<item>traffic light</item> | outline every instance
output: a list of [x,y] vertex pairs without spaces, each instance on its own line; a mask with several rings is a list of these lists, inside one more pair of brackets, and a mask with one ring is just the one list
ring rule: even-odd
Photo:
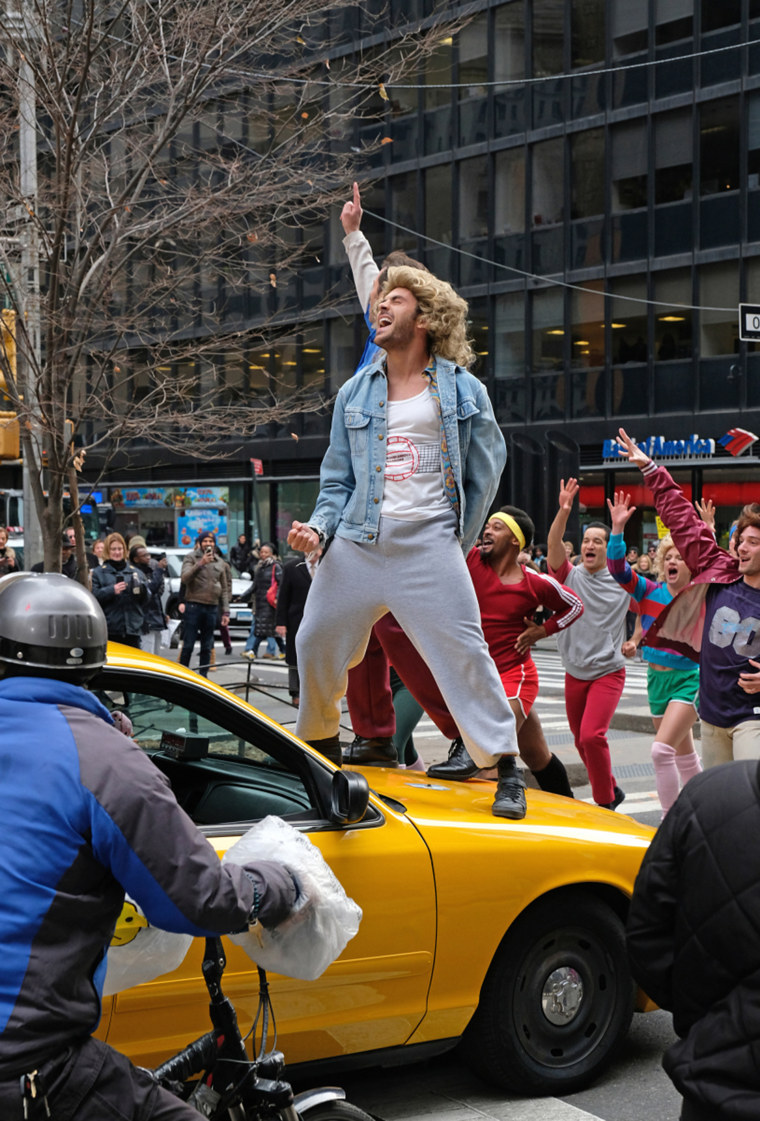
[[[8,387],[7,378],[10,377],[15,385],[17,368],[16,361],[16,343],[15,332],[16,312],[11,309],[1,309],[0,314],[1,339],[0,344],[0,392],[7,402],[8,396]],[[0,411],[0,459],[18,459],[20,455],[20,443],[18,418],[15,411]]]
[[0,391],[6,398],[8,394],[8,388],[7,379],[9,375],[15,385],[17,371],[15,325],[16,327],[16,311],[5,308],[0,311],[1,321],[0,366]]

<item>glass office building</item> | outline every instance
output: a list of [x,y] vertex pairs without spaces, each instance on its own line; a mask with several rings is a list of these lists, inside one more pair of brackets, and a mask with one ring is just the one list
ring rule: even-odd
[[[500,495],[533,511],[541,533],[553,514],[557,478],[577,473],[587,511],[601,513],[614,485],[639,482],[616,463],[609,442],[621,424],[638,439],[661,438],[660,454],[694,496],[714,497],[723,529],[742,502],[760,497],[757,444],[732,457],[724,439],[737,426],[760,435],[760,344],[739,340],[739,303],[760,304],[760,0],[509,0],[484,4],[459,34],[442,37],[435,51],[403,86],[389,87],[382,120],[357,120],[354,145],[375,144],[364,168],[364,230],[378,259],[395,247],[408,251],[451,282],[469,301],[480,376],[487,385],[511,452]],[[216,367],[220,396],[236,388],[260,394],[274,377],[333,392],[354,370],[366,332],[346,263],[338,210],[327,221],[297,234],[309,242],[313,263],[273,292],[249,292],[233,310],[243,323],[276,301],[293,316],[293,340],[286,345],[229,355]],[[264,463],[256,487],[262,536],[284,538],[290,519],[308,514],[329,429],[329,415],[308,415],[268,429],[241,455],[217,464],[150,465],[152,480],[227,482],[243,527],[253,506],[250,455]],[[355,12],[332,35],[332,53],[348,52],[378,29]],[[388,19],[436,17],[427,0],[390,0]],[[642,490],[643,512],[632,529],[643,541],[657,531]],[[326,291],[337,285],[346,297],[340,309],[314,314]],[[139,449],[134,449],[130,482],[140,482]]]

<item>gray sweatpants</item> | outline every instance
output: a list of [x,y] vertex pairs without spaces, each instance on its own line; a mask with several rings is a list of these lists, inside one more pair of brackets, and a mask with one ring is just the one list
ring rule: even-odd
[[341,713],[340,703],[346,691],[348,670],[362,661],[374,623],[390,610],[430,668],[473,760],[481,767],[491,767],[502,753],[517,754],[515,721],[502,684],[483,637],[478,602],[456,533],[453,512],[450,518],[413,522],[383,518],[375,544],[362,544],[335,537],[314,578],[296,640],[301,691],[296,733],[307,742],[329,737],[338,733]]

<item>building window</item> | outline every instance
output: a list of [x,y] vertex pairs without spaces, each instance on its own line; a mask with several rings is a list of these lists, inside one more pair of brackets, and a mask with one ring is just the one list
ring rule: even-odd
[[656,39],[657,45],[665,44],[691,37],[693,33],[693,20],[694,4],[693,0],[656,0],[655,11]]
[[437,275],[447,279],[452,277],[454,268],[452,251],[449,247],[453,244],[452,221],[452,166],[450,162],[429,168],[424,172],[425,234],[444,245],[439,247],[426,242],[424,256],[426,265]]
[[[564,0],[534,0],[532,7],[533,19],[533,47],[532,72],[534,77],[543,77],[563,73],[564,19]],[[532,123],[534,128],[539,128],[552,124],[564,123],[563,100],[563,80],[541,81],[532,85],[533,108]]]
[[415,171],[396,176],[389,181],[391,198],[391,217],[396,226],[393,231],[393,248],[415,255],[417,250],[417,237],[414,231],[418,229],[417,212],[417,179]]
[[583,290],[574,289],[570,290],[571,314],[571,352],[570,359],[572,367],[600,367],[604,365],[605,358],[604,286],[601,281],[584,282]]
[[495,302],[495,336],[493,352],[493,369],[496,380],[523,378],[525,373],[525,313],[526,297],[523,291],[497,295]]
[[523,268],[525,264],[523,254],[525,222],[525,150],[521,147],[496,153],[494,161],[494,252],[496,260],[516,268]]
[[610,321],[611,346],[612,364],[617,365],[626,365],[632,363],[647,363],[649,350],[648,345],[647,292],[645,280],[638,277],[619,278],[614,281]]
[[493,342],[492,366],[493,376],[493,401],[497,420],[501,423],[523,422],[527,419],[525,373],[525,314],[526,298],[523,291],[496,296],[494,315],[495,336]]
[[647,195],[648,163],[646,121],[639,120],[620,124],[611,129],[612,174],[612,190],[611,207],[613,213],[633,209],[644,208],[647,204]]
[[707,32],[720,28],[739,24],[741,20],[741,0],[720,0],[720,3],[703,0],[702,7],[702,31]]
[[601,127],[572,134],[570,140],[571,150],[572,202],[572,218],[581,218],[604,214],[604,156],[605,150],[604,131]]
[[614,55],[618,57],[646,50],[648,45],[648,31],[649,23],[648,0],[610,0],[612,37]]
[[693,148],[690,110],[680,110],[675,112],[660,114],[654,118],[655,134],[655,202],[659,204],[684,200],[692,197],[693,179]]
[[605,61],[605,0],[572,0],[571,29],[571,64],[574,68],[588,66]]
[[451,86],[453,79],[453,42],[451,37],[447,36],[440,41],[435,51],[425,60],[423,74],[425,86],[423,97],[424,113],[424,150],[427,155],[450,150],[452,146],[452,121]]
[[563,185],[564,181],[563,166],[564,142],[562,137],[534,144],[531,149],[532,223],[534,227],[544,226],[559,223],[563,220],[564,210],[563,200],[564,196]]
[[656,301],[654,333],[655,356],[658,361],[668,361],[692,357],[692,310],[688,305],[692,305],[690,270],[684,269],[661,273],[655,274],[654,297]]
[[739,131],[738,96],[701,104],[700,112],[700,192],[703,196],[739,189],[740,136]]
[[459,91],[459,145],[464,146],[488,140],[487,98],[488,64],[488,16],[485,12],[461,31],[458,39],[459,83],[466,83]]
[[564,324],[563,289],[555,287],[532,293],[532,371],[536,373],[562,369],[564,365]]
[[[493,72],[495,81],[515,81],[525,77],[525,14],[523,0],[517,0],[496,8],[494,16]],[[518,85],[495,88],[493,100],[494,108],[494,136],[498,137],[523,132],[525,128],[525,108],[526,86]]]
[[[739,303],[739,262],[733,261],[700,268],[699,273],[700,335],[700,356],[704,358],[720,355],[731,355],[739,352],[737,310]],[[716,308],[727,308],[731,310],[720,311]]]
[[486,280],[486,267],[482,259],[487,251],[490,214],[488,182],[488,158],[483,156],[460,162],[458,166],[459,176],[459,246],[475,257],[462,255],[460,259],[460,283],[464,285],[479,283]]
[[[760,185],[760,93],[755,92],[748,96],[748,187],[752,190],[756,190]],[[756,240],[751,236],[749,240]]]

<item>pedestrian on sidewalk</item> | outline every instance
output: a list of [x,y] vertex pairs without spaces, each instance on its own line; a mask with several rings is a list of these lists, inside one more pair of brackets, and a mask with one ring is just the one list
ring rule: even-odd
[[[647,663],[647,691],[656,737],[651,749],[657,791],[664,817],[678,796],[679,788],[703,768],[695,748],[692,729],[697,718],[696,701],[699,690],[699,666],[695,661],[667,648],[651,648],[644,646],[642,655]],[[630,495],[621,490],[614,493],[614,502],[608,501],[611,516],[612,530],[607,557],[608,570],[632,600],[642,623],[641,632],[644,636],[654,621],[674,598],[691,581],[691,574],[669,535],[661,539],[655,559],[655,570],[663,582],[657,582],[632,570],[625,553],[624,529],[637,507],[630,505]]]
[[181,582],[186,592],[183,633],[183,642],[180,654],[180,664],[189,666],[196,639],[200,638],[199,671],[201,675],[207,676],[212,660],[215,629],[221,613],[221,623],[229,623],[229,603],[231,591],[231,579],[229,565],[217,551],[214,533],[207,532],[199,535],[193,552],[184,558],[181,571]]
[[666,1052],[662,1064],[683,1099],[680,1121],[753,1121],[760,1116],[760,1070],[756,1047],[760,1036],[760,850],[750,841],[760,833],[760,768],[756,760],[743,760],[710,769],[688,781],[651,842],[636,881],[628,919],[627,942],[633,976],[657,1005],[672,1013],[677,1040]]
[[296,638],[302,620],[307,598],[310,591],[322,552],[320,547],[299,561],[293,561],[283,565],[275,613],[276,635],[285,642],[285,660],[288,667],[288,691],[293,705],[298,707],[300,703],[300,679],[297,660]]
[[657,466],[621,428],[618,442],[632,464],[639,467],[653,495],[657,512],[670,531],[672,538],[691,574],[691,581],[653,622],[644,640],[647,646],[670,648],[700,662],[699,712],[701,721],[702,762],[705,768],[737,758],[756,758],[760,756],[760,722],[757,697],[760,688],[760,503],[746,504],[737,522],[737,559],[718,546],[709,525],[705,524],[665,468]]
[[106,619],[109,640],[140,648],[145,609],[148,599],[147,583],[141,572],[127,560],[125,540],[120,533],[110,533],[106,539],[105,552],[105,563],[92,571],[92,591],[102,608]]
[[153,559],[145,546],[138,545],[130,549],[129,560],[142,574],[146,585],[147,597],[144,607],[144,614],[140,642],[141,650],[161,657],[161,634],[167,623],[167,618],[163,609],[162,597],[165,583],[165,575],[168,565],[165,552],[160,559]]
[[294,522],[288,540],[291,547],[308,552],[333,537],[317,573],[297,640],[302,692],[296,732],[340,763],[339,724],[348,668],[362,660],[373,625],[390,610],[424,656],[478,766],[500,768],[493,814],[518,819],[526,814],[524,782],[515,765],[517,750],[514,719],[482,634],[477,602],[462,554],[470,549],[492,503],[506,458],[504,441],[482,383],[466,369],[475,357],[466,336],[467,305],[448,284],[418,269],[390,268],[377,305],[375,340],[386,355],[341,385],[334,409],[330,445],[322,463],[320,495],[309,523]]
[[575,566],[568,562],[563,545],[563,539],[574,501],[580,488],[576,478],[561,480],[558,511],[549,530],[547,555],[550,574],[580,596],[585,612],[578,623],[558,636],[557,645],[565,671],[565,700],[568,722],[579,754],[587,770],[595,803],[613,811],[626,797],[613,776],[607,731],[625,685],[625,658],[635,654],[633,642],[625,638],[625,623],[630,600],[607,570],[608,527],[600,522],[591,522],[586,526],[581,545],[581,563]]
[[[259,558],[252,570],[253,583],[251,593],[254,616],[250,632],[242,655],[252,660],[256,658],[261,643],[266,640],[266,649],[265,658],[274,659],[278,657],[285,659],[285,644],[282,638],[277,635],[275,618],[277,598],[282,578],[282,567],[275,554],[274,544],[268,542],[260,545]],[[276,599],[274,604],[270,602],[272,598]]]

